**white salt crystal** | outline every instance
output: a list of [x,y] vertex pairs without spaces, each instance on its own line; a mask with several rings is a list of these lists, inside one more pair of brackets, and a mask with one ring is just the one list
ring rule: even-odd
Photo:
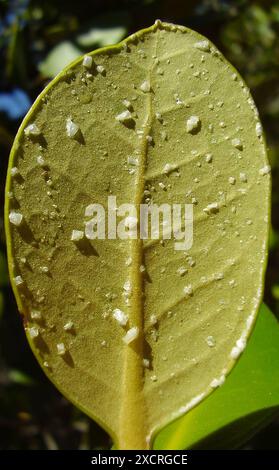
[[201,40],[203,41],[199,41],[194,44],[194,47],[202,51],[206,52],[210,51],[210,46],[209,41],[205,40]]
[[28,136],[32,137],[33,136],[39,136],[41,133],[40,129],[38,127],[35,123],[31,123],[33,124],[29,124],[24,130],[25,135]]
[[85,55],[87,56],[84,56],[82,64],[85,68],[90,69],[92,66],[93,62],[93,58],[91,56]]
[[135,340],[138,337],[139,331],[138,327],[133,327],[131,328],[130,328],[122,339],[124,343],[129,344]]
[[9,219],[10,223],[11,223],[16,226],[20,226],[23,220],[23,215],[21,213],[13,211],[11,211],[9,215]]
[[15,177],[15,176],[19,175],[19,171],[17,167],[13,167],[12,169],[11,167],[10,175],[11,173],[11,177]]
[[145,93],[150,92],[151,88],[150,83],[148,80],[146,80],[140,85],[140,89]]
[[84,237],[84,232],[79,230],[73,230],[71,236],[71,241],[81,241]]
[[57,351],[58,355],[62,356],[66,354],[66,349],[64,343],[59,343],[55,346],[57,347]]
[[77,135],[80,129],[80,128],[77,124],[73,122],[71,118],[67,118],[66,123],[66,132],[68,137],[73,138]]
[[219,211],[219,204],[216,202],[209,204],[205,209],[204,207],[203,211],[208,214],[212,213],[215,214]]
[[38,328],[34,327],[29,328],[29,334],[31,339],[37,338],[39,336],[39,332]]
[[16,286],[19,286],[23,284],[24,282],[21,276],[19,275],[15,277],[14,280]]
[[271,172],[271,168],[270,165],[267,165],[265,166],[259,170],[259,174],[262,176],[264,176],[270,173]]
[[132,120],[132,115],[130,111],[128,110],[126,110],[116,116],[115,119],[120,122],[125,124],[126,123]]
[[200,120],[198,116],[191,116],[186,122],[186,129],[189,134],[198,128],[200,124]]
[[129,318],[128,315],[118,308],[114,309],[112,314],[115,320],[122,326],[126,326],[127,323]]
[[75,324],[71,321],[67,322],[63,327],[63,328],[65,331],[69,331],[73,329],[74,325]]

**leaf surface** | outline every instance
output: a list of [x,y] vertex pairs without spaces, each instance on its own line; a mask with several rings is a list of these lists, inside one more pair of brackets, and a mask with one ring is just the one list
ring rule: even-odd
[[[121,449],[150,447],[155,432],[196,405],[221,383],[243,349],[261,301],[267,242],[270,182],[265,145],[256,109],[248,90],[240,77],[211,43],[191,30],[157,21],[154,26],[133,35],[119,45],[98,50],[91,54],[94,63],[90,69],[84,67],[82,58],[63,71],[41,94],[21,126],[12,150],[7,185],[6,222],[9,264],[13,287],[31,346],[47,375],[66,396],[107,430]],[[71,241],[73,230],[84,231],[85,208],[96,202],[107,208],[108,196],[116,196],[118,208],[122,203],[133,203],[139,221],[140,203],[194,204],[194,241],[191,249],[184,251],[173,249],[175,240],[129,239]],[[128,345],[122,340],[129,328],[138,328],[139,336]],[[114,317],[115,309],[121,310],[129,319],[123,328]],[[17,227],[8,221],[13,212],[24,217]],[[75,124],[73,139],[67,135],[66,124]],[[15,166],[19,172],[11,178]]]

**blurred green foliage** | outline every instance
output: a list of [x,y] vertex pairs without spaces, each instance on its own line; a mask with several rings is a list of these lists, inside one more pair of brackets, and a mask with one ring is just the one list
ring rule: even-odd
[[[119,41],[125,36],[151,24],[158,18],[190,27],[210,38],[239,71],[250,87],[261,116],[267,138],[273,178],[272,228],[270,239],[270,254],[266,280],[265,301],[279,317],[279,128],[279,1],[186,0],[86,0],[82,2],[64,0],[0,0],[0,179],[1,212],[0,217],[0,449],[85,449],[108,448],[111,444],[105,433],[94,423],[69,404],[45,378],[28,347],[7,276],[3,222],[4,187],[9,150],[21,120],[29,105],[56,72],[77,54],[86,52],[100,46]],[[276,436],[279,424],[273,423],[248,444],[254,448],[279,448]]]

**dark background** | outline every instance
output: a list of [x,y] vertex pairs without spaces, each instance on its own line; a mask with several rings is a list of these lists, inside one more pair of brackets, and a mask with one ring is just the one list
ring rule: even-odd
[[[7,277],[3,217],[4,188],[9,151],[20,122],[34,100],[53,75],[54,71],[77,54],[92,50],[112,38],[119,36],[118,40],[144,27],[150,26],[157,18],[187,26],[200,32],[212,40],[243,76],[251,90],[259,111],[267,137],[273,180],[272,228],[270,239],[270,253],[266,280],[265,301],[275,314],[279,316],[279,281],[278,277],[279,245],[279,43],[279,1],[179,0],[144,0],[140,1],[86,0],[47,0],[43,1],[15,0],[0,0],[0,194],[1,202],[0,225],[0,449],[108,449],[111,444],[108,437],[100,428],[65,400],[43,374],[28,346]],[[279,424],[275,421],[255,436],[242,448],[263,449],[279,449],[278,436]],[[95,32],[85,38],[79,35],[88,31]],[[62,44],[65,49],[56,48]]]

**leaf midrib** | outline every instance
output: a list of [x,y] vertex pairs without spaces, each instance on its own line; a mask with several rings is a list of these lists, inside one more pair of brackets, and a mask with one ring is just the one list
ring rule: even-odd
[[[129,310],[129,325],[139,327],[139,338],[128,346],[124,345],[124,361],[122,387],[122,394],[120,414],[119,432],[119,448],[124,449],[145,449],[150,447],[147,438],[149,433],[148,422],[148,414],[146,408],[145,398],[143,393],[144,379],[144,369],[143,365],[144,347],[144,273],[141,273],[140,266],[144,264],[144,253],[143,242],[138,236],[137,239],[130,241],[132,263],[130,279],[133,291],[132,300],[132,304]],[[154,117],[152,107],[152,74],[155,64],[152,58],[157,56],[158,30],[155,37],[155,46],[150,62],[147,79],[149,81],[151,89],[146,95],[146,118],[142,125],[143,132],[141,140],[139,155],[139,164],[134,184],[136,189],[133,203],[137,209],[137,216],[139,222],[140,220],[140,205],[143,201],[143,195],[145,187],[145,177],[148,152],[148,142],[147,137],[150,133]]]

